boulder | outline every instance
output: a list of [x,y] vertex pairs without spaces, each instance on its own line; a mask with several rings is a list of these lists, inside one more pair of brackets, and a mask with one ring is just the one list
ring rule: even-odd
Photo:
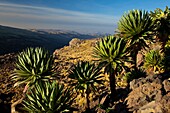
[[164,88],[167,93],[170,92],[170,81],[168,80],[164,80],[163,82]]
[[82,41],[81,40],[77,38],[73,38],[69,43],[69,46],[74,47],[79,45],[79,43],[80,45]]
[[147,76],[146,78],[142,78],[136,79],[130,82],[130,87],[131,91],[126,99],[127,103],[127,105],[130,111],[133,111],[133,113],[170,113],[170,83],[168,79],[163,80],[163,77],[160,75],[156,75],[152,76]]
[[[163,113],[170,113],[170,92],[164,96],[163,97],[160,102],[160,103],[162,107]],[[169,85],[169,87],[170,87],[170,86]],[[159,103],[159,102],[158,101],[158,103]]]
[[149,103],[145,105],[140,108],[139,107],[138,113],[163,113],[163,109],[162,111],[160,104],[156,104],[156,102],[154,101],[150,102]]

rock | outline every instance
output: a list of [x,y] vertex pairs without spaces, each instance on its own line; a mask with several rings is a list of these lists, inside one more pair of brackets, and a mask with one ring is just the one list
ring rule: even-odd
[[140,83],[142,82],[138,82],[143,78],[138,78],[140,79],[134,79],[134,80],[130,82],[130,89],[132,90],[139,87],[139,85],[142,85]]
[[168,80],[164,80],[163,82],[164,88],[166,92],[170,92],[170,81]]
[[[170,92],[167,94],[161,99],[160,104],[162,105],[163,113],[170,113]],[[170,87],[170,86],[169,85],[169,87]]]
[[151,101],[153,102],[150,102],[147,104],[143,106],[139,109],[137,113],[164,113],[159,104],[155,104],[157,103],[155,101]]
[[155,75],[153,76],[147,76],[146,78],[142,78],[136,79],[130,82],[130,89],[133,91],[131,91],[126,99],[127,101],[127,105],[130,111],[133,111],[133,113],[170,113],[170,83],[168,79],[163,80],[163,77],[160,75]]
[[[146,83],[152,83],[153,81],[159,84],[162,82],[160,78],[163,78],[159,75],[155,75],[153,76],[149,76],[145,78],[134,79],[134,80],[130,82],[130,89],[133,89],[131,90],[138,88],[140,86],[141,86]],[[160,85],[159,87],[161,87]]]
[[72,39],[69,43],[69,46],[74,47],[79,45],[79,43],[80,45],[82,41],[80,39],[76,38]]
[[143,65],[144,61],[144,57],[143,53],[139,52],[137,55],[137,67],[139,67]]

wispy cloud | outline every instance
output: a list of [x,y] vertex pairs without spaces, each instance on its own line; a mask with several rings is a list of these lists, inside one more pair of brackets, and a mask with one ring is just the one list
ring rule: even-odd
[[99,14],[93,14],[76,11],[72,11],[63,9],[51,8],[47,7],[31,6],[15,4],[7,3],[0,3],[0,23],[5,24],[21,27],[30,28],[50,28],[76,30],[83,31],[91,31],[98,32],[96,31],[102,32],[100,31],[107,32],[106,30],[108,30],[108,32],[113,31],[115,26],[118,19],[118,17],[116,18],[112,17],[114,16]]

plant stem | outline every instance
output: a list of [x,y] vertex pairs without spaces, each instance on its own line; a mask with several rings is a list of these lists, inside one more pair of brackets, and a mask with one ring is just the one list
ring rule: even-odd
[[116,88],[115,81],[116,83],[115,77],[117,72],[116,71],[117,69],[114,70],[111,65],[110,63],[110,71],[109,75],[110,83],[111,97],[112,100],[113,98],[113,101],[116,95]]
[[88,86],[87,85],[86,96],[86,100],[87,106],[87,110],[90,110],[90,102],[89,98],[90,90]]

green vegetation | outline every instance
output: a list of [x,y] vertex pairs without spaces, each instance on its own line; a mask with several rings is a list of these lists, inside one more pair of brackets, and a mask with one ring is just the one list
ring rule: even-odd
[[161,43],[161,48],[164,52],[165,50],[165,46],[168,41],[170,33],[170,10],[166,5],[166,7],[164,11],[158,8],[153,12],[151,10],[151,14],[150,14],[153,19],[154,23],[154,33],[156,37]]
[[162,56],[159,50],[150,50],[145,56],[144,67],[145,69],[150,70],[151,69],[154,73],[158,73],[156,72],[161,73],[161,70],[163,70],[163,59],[164,61],[163,57],[164,59],[163,54]]
[[70,78],[75,80],[76,81],[71,84],[78,90],[82,90],[86,94],[86,98],[87,110],[91,109],[90,108],[90,104],[89,95],[91,92],[92,91],[96,92],[97,90],[96,84],[102,84],[103,80],[102,81],[103,76],[101,76],[101,67],[97,66],[96,68],[94,64],[90,64],[89,62],[79,62],[74,68],[72,71],[72,72],[69,76]]
[[37,82],[41,80],[46,80],[50,79],[53,74],[52,69],[53,59],[49,52],[46,50],[38,47],[36,48],[29,48],[22,52],[18,55],[18,62],[16,64],[17,69],[16,69],[14,74],[12,75],[11,75],[13,80],[17,81],[16,82],[14,86],[16,86],[22,84],[27,84],[27,86],[31,86],[35,84]]
[[23,102],[23,104],[25,108],[25,110],[31,113],[60,113],[67,112],[71,113],[73,109],[71,106],[73,102],[74,99],[73,96],[71,89],[67,88],[65,90],[64,85],[61,85],[55,81],[52,82],[52,83],[48,81],[49,82],[41,82],[43,81],[36,83],[35,87],[32,89],[28,91],[30,92],[26,94],[26,98]]
[[127,57],[128,51],[126,41],[121,38],[119,38],[112,36],[108,36],[104,38],[96,45],[96,46],[94,50],[94,57],[98,58],[99,62],[100,60],[100,65],[105,67],[105,72],[109,75],[110,85],[111,93],[111,97],[114,97],[116,90],[115,91],[116,86],[115,85],[116,81],[115,77],[117,76],[119,72],[125,68],[125,62],[127,62],[129,61],[128,56]]
[[137,55],[140,50],[144,48],[148,47],[147,42],[149,40],[151,40],[150,32],[152,31],[153,27],[153,23],[152,19],[147,11],[137,10],[130,10],[129,12],[124,14],[121,18],[118,23],[118,32],[123,39],[127,40],[131,50],[131,54],[134,62],[134,67],[137,68],[136,63],[137,65]]

